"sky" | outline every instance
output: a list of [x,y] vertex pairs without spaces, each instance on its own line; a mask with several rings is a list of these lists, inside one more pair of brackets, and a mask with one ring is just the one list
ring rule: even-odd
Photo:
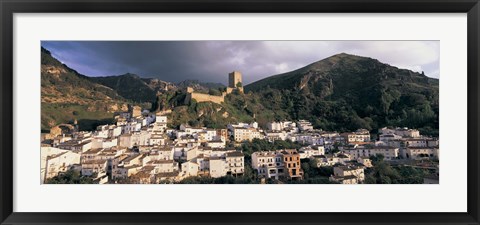
[[439,58],[440,50],[439,41],[42,41],[41,45],[51,52],[53,56],[66,65],[82,74],[89,76],[107,76],[131,73],[144,77],[149,77],[175,83],[188,79],[227,84],[228,73],[234,71],[241,71],[243,78],[243,83],[248,84],[266,77],[294,70],[336,54],[345,53],[373,58],[396,67],[408,69],[419,72],[424,71],[425,75],[430,77],[439,78]]

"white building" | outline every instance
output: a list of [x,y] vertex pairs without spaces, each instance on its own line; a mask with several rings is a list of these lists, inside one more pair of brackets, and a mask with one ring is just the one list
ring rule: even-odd
[[141,132],[130,133],[121,135],[119,138],[119,146],[124,147],[131,148],[134,146],[149,145],[149,140],[151,135],[149,132],[145,131],[139,131]]
[[154,126],[153,130],[156,131],[162,132],[162,133],[166,131],[167,127],[167,116],[160,115],[156,115],[155,120]]
[[407,147],[403,153],[403,158],[408,159],[414,159],[414,160],[430,158],[430,159],[439,157],[439,149],[435,147]]
[[115,138],[121,135],[122,133],[122,127],[112,125],[109,130],[109,137],[111,138]]
[[[190,126],[186,124],[181,124],[180,127],[180,131],[176,131],[182,136],[188,134],[188,135],[192,135],[200,132],[204,130],[204,128],[195,127],[195,128]],[[177,137],[179,137],[178,135]]]
[[355,131],[357,132],[344,133],[340,134],[346,139],[344,140],[348,143],[359,142],[369,142],[371,138],[369,132],[362,129],[363,130]]
[[194,136],[198,141],[202,142],[206,142],[215,140],[217,136],[217,131],[213,129],[204,129],[200,131],[193,134],[193,138]]
[[325,154],[325,150],[323,146],[309,146],[307,147],[303,147],[299,149],[300,158],[302,159],[309,158],[316,155],[323,155]]
[[267,178],[278,179],[285,176],[285,172],[286,173],[282,157],[284,156],[278,152],[274,151],[265,151],[261,152],[256,152],[252,153],[251,157],[252,161],[252,168],[256,170],[259,176]]
[[112,161],[112,169],[111,178],[114,180],[120,179],[124,179],[128,177],[128,169],[123,166],[123,164],[121,165],[122,160],[123,160],[129,157],[129,155],[125,154],[121,154],[114,157],[114,159]]
[[398,128],[389,128],[385,127],[380,129],[379,128],[379,133],[382,134],[394,134],[403,137],[412,138],[416,138],[420,137],[420,132],[416,129],[409,129],[406,127],[402,128],[396,127]]
[[360,157],[365,157],[369,158],[370,156],[383,155],[385,160],[390,160],[397,159],[399,155],[399,148],[387,146],[373,146],[371,147],[359,148],[347,149],[343,149],[342,151],[352,156],[352,159],[356,159]]
[[357,162],[363,165],[368,168],[372,167],[373,165],[372,166],[372,161],[367,157],[359,157],[358,159],[357,157]]
[[424,138],[408,138],[410,139],[405,139],[404,142],[406,147],[427,147],[428,145],[428,140]]
[[121,160],[119,165],[123,165],[125,167],[133,167],[142,166],[143,164],[143,158],[146,156],[143,154],[133,154]]
[[256,138],[259,139],[263,139],[263,137],[257,129],[253,128],[247,128],[239,127],[233,129],[233,134],[235,142],[251,141]]
[[91,176],[95,174],[97,175],[97,177],[101,176],[101,174],[105,174],[107,172],[108,166],[108,160],[88,160],[90,161],[86,161],[82,162],[82,170],[81,174],[84,176]]
[[157,133],[151,133],[151,135],[149,141],[149,145],[165,145],[167,138],[167,137],[161,134]]
[[334,173],[330,178],[330,180],[344,184],[356,184],[363,183],[365,179],[364,171],[364,167],[349,166],[345,166],[341,165],[343,166],[338,166],[334,167]]
[[109,139],[105,138],[101,138],[97,137],[92,139],[92,149],[99,148],[109,148],[114,147],[118,145],[118,139],[116,138]]
[[156,160],[152,162],[149,164],[157,166],[155,168],[155,173],[169,173],[173,172],[178,171],[178,163],[173,160]]
[[229,175],[236,176],[243,175],[244,171],[244,157],[243,153],[235,151],[231,151],[233,152],[228,152],[221,156],[210,156],[208,160],[203,161],[208,162],[208,166],[202,166],[204,167],[208,167],[210,176],[216,178]]
[[123,133],[126,134],[140,131],[142,127],[142,124],[137,122],[138,121],[131,121],[133,122],[129,122],[124,126],[123,127]]
[[204,174],[209,173],[209,157],[204,156],[203,154],[199,154],[196,158],[191,160],[192,162],[196,162],[199,166],[199,173],[200,173]]
[[211,177],[216,178],[224,176],[226,176],[227,172],[226,163],[224,159],[220,157],[210,157],[209,162],[209,173]]
[[[256,124],[251,123],[253,124],[243,123],[241,122],[237,124],[229,124],[227,125],[227,129],[233,132],[235,128],[258,128],[258,125],[259,124],[254,123]],[[257,127],[253,127],[253,125],[256,125]]]
[[267,123],[267,130],[272,131],[281,131],[294,128],[296,127],[296,123],[291,121],[284,121],[280,122],[275,122]]
[[225,148],[226,144],[226,142],[221,140],[211,140],[213,141],[208,141],[206,144],[207,147],[212,148]]
[[303,120],[299,120],[298,122],[298,126],[299,130],[303,132],[305,131],[309,131],[313,130],[313,126],[309,121]]
[[181,169],[182,175],[187,177],[190,176],[196,176],[198,175],[199,167],[198,163],[192,162],[193,161],[188,161],[181,164]]
[[300,133],[302,134],[297,134],[288,136],[288,139],[293,142],[299,142],[303,144],[316,145],[324,145],[324,137],[318,134],[308,133]]
[[[93,135],[93,136],[99,138],[108,138],[109,136],[109,130],[107,129],[102,130],[98,130],[100,128],[97,128],[97,132],[96,130]],[[103,128],[105,126],[107,126],[105,125],[103,126],[101,127]]]
[[57,146],[56,147],[60,149],[69,150],[71,150],[77,152],[84,152],[90,150],[92,147],[92,143],[91,138],[87,138],[89,139],[79,140],[72,140],[67,142],[61,143]]
[[158,158],[157,159],[172,160],[174,159],[174,154],[173,147],[169,146],[162,146],[157,149],[156,147],[155,150],[157,150],[153,153],[152,154],[156,153],[158,156]]
[[80,154],[67,150],[62,150],[57,148],[49,147],[41,147],[41,183],[45,183],[45,180],[56,176],[60,173],[65,172],[70,169],[74,165],[80,165]]
[[[193,145],[193,143],[189,144],[188,143],[186,144],[178,144],[173,147],[174,157],[175,160],[186,159],[189,151],[194,148],[198,148],[198,145]],[[192,154],[192,153],[193,152],[189,153]]]
[[345,160],[344,159],[331,154],[326,154],[328,155],[315,155],[311,157],[311,158],[315,159],[317,163],[317,167],[334,166],[332,165],[341,164],[345,164]]
[[265,134],[265,139],[269,141],[270,142],[278,141],[279,140],[283,140],[283,141],[287,139],[288,135],[285,131],[266,131]]
[[231,175],[236,176],[243,175],[244,171],[244,154],[240,152],[236,151],[234,152],[228,152],[225,154],[225,158],[226,170],[227,175]]
[[382,134],[380,135],[379,136],[379,141],[386,142],[396,141],[401,139],[403,137],[395,134]]

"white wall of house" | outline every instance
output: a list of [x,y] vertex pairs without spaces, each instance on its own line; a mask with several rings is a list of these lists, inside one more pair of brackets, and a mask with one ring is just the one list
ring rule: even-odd
[[242,156],[237,156],[231,157],[227,156],[225,159],[225,163],[227,168],[227,172],[229,172],[234,175],[237,174],[243,174],[244,172],[244,157]]
[[161,163],[156,166],[155,171],[157,173],[168,173],[173,172],[179,170],[176,167],[177,163],[172,160],[166,160],[166,161]]
[[199,165],[197,163],[189,161],[188,161],[181,164],[181,171],[183,172],[184,176],[197,176],[198,174],[199,169]]
[[429,158],[438,158],[439,156],[439,150],[438,148],[420,147],[412,147],[410,148],[406,148],[403,152],[403,157],[407,159],[413,159],[415,160]]
[[61,172],[66,172],[69,168],[75,164],[80,164],[80,154],[71,151],[52,148],[56,150],[47,150],[43,153],[47,155],[42,155],[41,166],[41,183],[44,183],[45,179],[48,179],[57,176]]
[[210,159],[209,167],[209,172],[211,177],[216,178],[221,177],[226,175],[226,168],[225,161],[221,159]]

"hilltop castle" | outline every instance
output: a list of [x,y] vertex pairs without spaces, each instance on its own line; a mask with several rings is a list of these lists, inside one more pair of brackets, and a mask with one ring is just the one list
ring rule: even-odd
[[228,74],[228,76],[229,80],[227,89],[223,92],[221,96],[212,95],[208,94],[194,92],[193,88],[189,87],[187,87],[187,95],[185,99],[185,104],[191,103],[189,102],[193,99],[194,99],[198,102],[213,102],[219,104],[223,102],[226,95],[231,93],[235,90],[237,90],[241,93],[245,92],[244,91],[242,81],[242,75],[239,71],[234,71]]

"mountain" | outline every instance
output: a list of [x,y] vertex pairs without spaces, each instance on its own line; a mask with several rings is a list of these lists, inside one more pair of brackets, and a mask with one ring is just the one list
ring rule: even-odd
[[121,96],[126,99],[131,100],[135,102],[151,102],[155,101],[156,96],[158,92],[162,92],[171,89],[175,89],[176,87],[174,84],[156,79],[148,78],[142,78],[135,74],[127,73],[125,74],[116,76],[94,77],[88,77],[88,79],[96,83],[109,87],[117,92]]
[[42,47],[41,55],[41,68],[42,102],[51,103],[77,103],[82,104],[91,100],[122,100],[123,98],[110,88],[91,82],[83,75],[63,64],[56,59],[52,57],[50,52]]
[[135,74],[127,73],[126,74],[114,76],[94,77],[87,77],[90,81],[109,87],[117,92],[123,98],[136,102],[155,102],[157,95],[178,90],[179,89],[184,89],[187,87],[192,87],[197,92],[201,92],[208,93],[210,89],[226,88],[223,84],[219,83],[201,82],[197,80],[186,80],[175,84],[157,79],[153,78],[143,78]]
[[112,89],[103,85],[90,81],[87,77],[83,75],[63,64],[53,57],[48,50],[41,48],[41,130],[47,130],[61,123],[68,123],[77,120],[81,129],[90,129],[97,124],[111,121],[113,117],[113,112],[122,109],[126,109],[129,102]]
[[193,102],[188,105],[184,105],[185,93],[180,89],[175,92],[171,92],[159,95],[154,105],[160,110],[172,109],[172,125],[176,126],[182,123],[189,123],[194,126],[223,127],[232,122],[248,122],[257,121],[261,127],[272,121],[305,119],[311,121],[315,128],[333,131],[345,132],[363,128],[376,132],[378,128],[386,126],[395,126],[416,128],[426,135],[438,136],[439,90],[439,80],[427,77],[423,74],[391,66],[375,59],[342,53],[327,58],[290,72],[269,77],[245,86],[245,94],[234,92],[225,97],[225,102],[219,104],[208,102]]
[[253,95],[259,95],[263,102],[264,106],[281,114],[287,114],[291,118],[276,118],[280,119],[310,119],[316,127],[331,130],[351,130],[357,128],[375,129],[386,125],[422,128],[424,132],[435,135],[438,131],[439,80],[427,77],[423,74],[404,69],[400,69],[371,58],[342,53],[327,58],[290,72],[269,77],[245,86],[245,91]]
[[[263,89],[267,87],[278,89],[316,89],[317,93],[322,90],[328,89],[331,80],[336,87],[341,84],[339,88],[353,90],[358,89],[356,85],[366,83],[370,86],[376,84],[383,85],[387,82],[419,83],[423,85],[426,82],[438,86],[438,79],[430,78],[422,74],[405,69],[400,69],[381,62],[375,59],[342,53],[340,53],[293,71],[268,77],[245,86],[245,91],[254,91]],[[327,82],[328,86],[321,86]],[[329,95],[325,91],[324,95]]]
[[126,110],[128,104],[136,104],[150,109],[150,102],[153,109],[171,111],[171,125],[176,126],[182,123],[189,123],[195,126],[204,126],[218,128],[225,127],[228,123],[257,121],[262,127],[272,121],[305,119],[311,121],[316,128],[341,132],[364,128],[374,131],[382,126],[396,126],[416,128],[426,135],[438,136],[439,92],[439,80],[427,77],[423,74],[391,66],[375,59],[342,53],[327,58],[290,72],[272,76],[266,78],[245,86],[246,94],[235,92],[226,96],[224,102],[220,104],[209,102],[192,102],[185,105],[186,94],[184,88],[189,86],[200,92],[216,92],[226,86],[216,83],[205,83],[195,80],[188,80],[175,84],[151,78],[145,78],[129,73],[117,76],[97,77],[90,77],[80,74],[57,60],[47,50],[42,48],[41,84],[42,88],[42,129],[46,130],[58,124],[78,120],[81,129],[92,129],[96,124],[112,122],[113,112]]
[[214,89],[225,88],[226,86],[220,83],[206,82],[201,82],[198,80],[184,80],[184,81],[177,83],[177,85],[178,87],[183,89],[187,87],[191,87],[195,90],[201,92],[207,92],[211,89]]

